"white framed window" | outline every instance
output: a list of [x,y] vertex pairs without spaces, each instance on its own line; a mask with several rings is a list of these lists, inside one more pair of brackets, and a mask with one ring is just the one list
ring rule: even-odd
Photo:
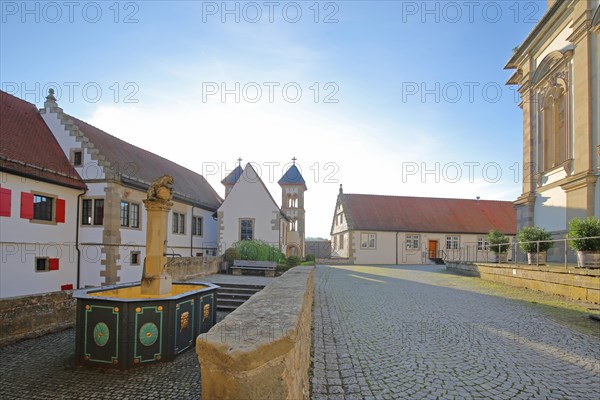
[[103,225],[104,207],[104,199],[82,199],[82,208],[81,225]]
[[374,233],[361,233],[361,248],[364,249],[375,249],[376,247],[376,234]]
[[140,205],[135,203],[131,203],[130,207],[131,213],[131,227],[134,228],[140,228]]
[[141,253],[138,251],[132,251],[130,254],[130,264],[133,265],[140,265],[140,261]]
[[130,206],[129,202],[123,201],[121,201],[120,206],[120,223],[121,227],[129,227],[130,222],[130,218],[129,214],[130,210]]
[[83,165],[83,153],[81,149],[72,149],[71,152],[71,161],[74,166],[78,167]]
[[460,243],[459,236],[447,236],[446,239],[446,249],[459,249],[460,245]]
[[409,250],[416,250],[420,248],[420,235],[406,235],[406,249]]
[[254,232],[254,219],[240,219],[240,240],[253,240],[254,236],[253,234]]
[[49,271],[49,258],[47,257],[36,257],[35,260],[35,271],[38,272],[44,272]]
[[203,234],[203,218],[194,216],[192,218],[192,235],[197,236],[202,236]]
[[489,245],[489,244],[486,237],[484,236],[479,236],[477,239],[477,250],[487,250]]
[[185,234],[185,214],[181,213],[173,212],[172,225],[172,233],[179,234]]
[[345,234],[341,234],[340,237],[339,243],[339,247],[340,249],[344,249]]

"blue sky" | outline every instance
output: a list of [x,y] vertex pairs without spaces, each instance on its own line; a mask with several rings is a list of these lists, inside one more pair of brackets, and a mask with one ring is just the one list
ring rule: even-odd
[[[228,2],[226,6],[233,13],[224,13],[223,2],[108,2],[76,2],[71,10],[61,2],[2,2],[0,69],[2,89],[41,106],[45,88],[55,86],[60,94],[59,105],[68,113],[85,120],[114,135],[173,160],[204,175],[221,195],[223,190],[219,182],[239,157],[256,163],[275,199],[280,198],[276,182],[292,157],[296,156],[309,188],[306,197],[308,236],[328,236],[339,183],[347,193],[359,193],[514,200],[520,193],[520,178],[522,121],[514,89],[504,85],[511,72],[503,69],[514,47],[520,44],[546,9],[546,1],[497,2],[405,1],[271,2]],[[223,99],[222,88],[231,91]]]

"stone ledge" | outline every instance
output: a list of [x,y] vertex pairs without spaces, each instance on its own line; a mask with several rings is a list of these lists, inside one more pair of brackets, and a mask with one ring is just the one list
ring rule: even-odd
[[311,331],[311,313],[314,285],[314,266],[301,266],[293,268],[275,280],[206,333],[199,336],[196,342],[196,348],[201,367],[202,391],[202,399],[239,399],[243,398],[278,399],[307,399],[309,394],[308,370],[310,363]]
[[222,259],[221,257],[206,256],[208,257],[178,257],[169,259],[166,268],[167,272],[172,276],[173,281],[184,281],[204,276],[218,273]]
[[496,282],[562,296],[574,300],[580,300],[600,305],[600,277],[596,270],[582,269],[567,270],[558,268],[540,266],[538,270],[536,266],[525,265],[476,263],[461,263],[447,262],[447,270],[478,277],[485,280]]
[[59,331],[74,326],[76,313],[76,301],[72,297],[72,291],[60,291],[35,295],[7,298],[0,300],[0,346],[8,344],[24,339],[37,337],[45,334]]

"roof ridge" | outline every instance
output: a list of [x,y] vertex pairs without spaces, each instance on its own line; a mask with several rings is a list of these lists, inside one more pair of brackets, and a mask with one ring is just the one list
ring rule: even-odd
[[[204,176],[195,171],[194,171],[189,168],[175,162],[161,155],[124,140],[115,135],[111,134],[100,128],[94,125],[80,119],[69,114],[65,113],[64,114],[66,117],[71,119],[76,126],[80,122],[100,131],[101,132],[121,142],[140,150],[144,152],[160,158],[166,161],[176,165],[187,170],[188,171],[203,177],[205,180]],[[86,133],[82,132],[84,135]]]
[[501,200],[493,199],[489,200],[483,199],[458,198],[454,197],[446,197],[424,196],[419,196],[411,195],[413,196],[396,195],[376,194],[354,193],[343,193],[343,195],[356,196],[384,197],[395,198],[425,199],[455,200],[466,201],[492,202],[502,202],[513,203],[509,200]]

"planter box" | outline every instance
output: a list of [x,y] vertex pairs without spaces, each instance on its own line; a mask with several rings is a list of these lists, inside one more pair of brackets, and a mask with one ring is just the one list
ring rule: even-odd
[[600,268],[600,251],[593,252],[581,251],[577,251],[578,267],[583,268]]
[[546,264],[547,256],[547,252],[542,252],[538,253],[527,253],[528,264],[531,265],[544,265]]
[[508,260],[508,255],[507,253],[503,253],[497,254],[499,253],[494,253],[494,262],[497,263],[506,263]]

